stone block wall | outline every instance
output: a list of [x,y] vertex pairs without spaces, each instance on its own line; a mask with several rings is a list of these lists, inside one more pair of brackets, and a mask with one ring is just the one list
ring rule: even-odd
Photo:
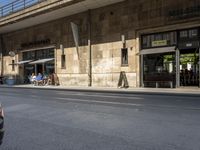
[[[111,87],[117,87],[119,76],[121,71],[125,71],[128,81],[130,87],[135,87],[140,85],[140,68],[139,55],[138,55],[140,48],[140,32],[144,30],[148,32],[159,31],[159,27],[168,27],[167,30],[171,30],[170,25],[174,25],[174,29],[180,27],[180,24],[194,20],[198,20],[199,16],[195,17],[178,20],[171,19],[169,15],[169,11],[190,6],[193,6],[200,3],[199,0],[176,0],[178,1],[170,0],[165,1],[161,0],[142,0],[138,1],[134,0],[126,0],[126,1],[116,4],[93,10],[91,10],[91,33],[92,55],[92,86]],[[21,59],[20,52],[26,49],[21,49],[21,44],[38,40],[46,39],[50,39],[51,45],[55,45],[55,56],[56,60],[55,63],[56,71],[60,79],[61,85],[72,86],[87,86],[89,81],[88,75],[89,73],[89,58],[88,39],[89,35],[88,24],[89,17],[87,12],[78,14],[43,24],[10,33],[4,34],[3,37],[5,44],[6,56],[4,56],[4,64],[7,66],[10,58],[7,56],[10,49],[19,53],[19,58]],[[128,66],[121,66],[121,49],[123,46],[121,39],[121,35],[124,35],[126,40],[126,48],[128,48]],[[79,27],[79,36],[80,46],[78,52],[75,46],[70,23],[70,22],[76,23]],[[63,44],[66,57],[66,68],[61,68],[61,55],[60,44]],[[9,73],[9,69],[5,67],[5,73]],[[34,50],[34,47],[29,48]]]

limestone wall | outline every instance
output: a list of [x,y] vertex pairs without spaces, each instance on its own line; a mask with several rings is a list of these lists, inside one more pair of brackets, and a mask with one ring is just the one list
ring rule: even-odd
[[[166,1],[160,0],[141,0],[139,1],[127,0],[124,2],[93,10],[91,10],[91,33],[92,55],[92,86],[111,87],[117,87],[119,76],[121,71],[125,71],[128,81],[130,87],[135,87],[140,85],[140,68],[139,55],[138,55],[140,47],[140,34],[179,29],[184,23],[184,28],[193,25],[198,26],[199,23],[195,23],[199,16],[196,16],[188,18],[175,19],[170,17],[169,12],[175,10],[194,6],[196,3],[199,4],[199,0],[176,0],[178,1],[170,0]],[[88,22],[89,17],[88,12],[84,12],[75,15],[25,29],[3,35],[3,39],[5,43],[5,57],[4,55],[5,66],[7,66],[10,59],[7,55],[10,50],[16,51],[19,55],[20,59],[20,52],[24,50],[21,46],[21,44],[44,39],[50,39],[50,45],[55,45],[55,56],[56,60],[55,63],[56,71],[60,79],[61,85],[74,86],[87,86],[89,81],[88,75],[89,73],[89,60],[88,37],[89,37]],[[123,46],[121,39],[121,35],[124,35],[126,40],[126,48],[128,48],[128,66],[121,66],[121,49]],[[78,52],[75,47],[70,22],[76,23],[79,27],[79,36],[80,46]],[[61,68],[61,55],[60,44],[63,44],[66,57],[66,68]],[[4,67],[5,73],[9,73],[9,67],[8,67]],[[30,49],[34,49],[34,47],[30,47]]]

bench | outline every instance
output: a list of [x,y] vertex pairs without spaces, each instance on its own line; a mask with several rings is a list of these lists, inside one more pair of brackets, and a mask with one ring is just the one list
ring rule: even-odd
[[[157,89],[158,88],[159,88],[162,83],[167,83],[171,89],[172,87],[173,89],[173,81],[166,81],[168,80],[164,81],[165,80],[161,81],[163,80],[155,81],[157,80],[153,81],[143,81],[143,83],[155,83]],[[144,85],[143,86],[144,88]]]

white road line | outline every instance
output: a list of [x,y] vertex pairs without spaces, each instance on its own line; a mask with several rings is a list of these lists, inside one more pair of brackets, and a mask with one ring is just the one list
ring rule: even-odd
[[96,97],[101,97],[108,98],[106,97],[111,98],[115,98],[122,99],[120,98],[133,99],[145,99],[141,97],[135,97],[135,95],[131,97],[129,95],[128,97],[124,95],[124,97],[120,95],[115,95],[117,96],[113,95],[104,95],[100,94],[102,95],[98,94],[92,94],[78,93],[73,93],[75,94],[69,93],[62,93],[60,94],[68,96],[71,95],[72,96],[77,95],[81,96]]
[[57,98],[55,99],[62,100],[67,100],[65,101],[69,100],[67,101],[81,102],[93,103],[106,104],[123,105],[126,106],[145,106],[141,104],[126,103],[114,102],[103,101],[93,100],[85,100],[81,99],[67,98]]
[[145,106],[150,107],[157,108],[161,107],[159,108],[175,109],[193,110],[198,110],[199,112],[200,108],[190,107],[180,107],[165,105],[159,105],[143,104],[139,104],[129,103],[113,102],[106,101],[90,100],[77,99],[71,98],[55,98],[59,100],[64,100],[72,102],[81,102],[92,103],[107,104],[117,105],[130,106],[145,107]]

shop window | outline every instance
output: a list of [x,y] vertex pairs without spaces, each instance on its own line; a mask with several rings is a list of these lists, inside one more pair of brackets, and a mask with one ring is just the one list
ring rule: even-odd
[[128,49],[126,48],[122,48],[121,51],[121,62],[122,66],[127,66],[128,64]]
[[196,29],[192,29],[190,30],[189,31],[189,38],[197,37],[198,35],[198,30]]
[[65,57],[66,59],[65,55],[61,55],[61,68],[64,69],[66,68],[66,60]]
[[166,32],[162,33],[157,33],[148,35],[144,35],[142,36],[142,40],[140,41],[142,41],[141,45],[142,49],[148,48],[159,47],[168,46],[172,46],[176,45],[177,41],[177,39],[176,32]]
[[179,35],[181,39],[183,39],[188,38],[186,39],[190,38],[189,39],[198,37],[198,29],[191,29],[187,30],[183,30],[179,32]]
[[185,31],[180,31],[180,38],[187,38],[188,37],[188,33],[187,30],[183,30]]

